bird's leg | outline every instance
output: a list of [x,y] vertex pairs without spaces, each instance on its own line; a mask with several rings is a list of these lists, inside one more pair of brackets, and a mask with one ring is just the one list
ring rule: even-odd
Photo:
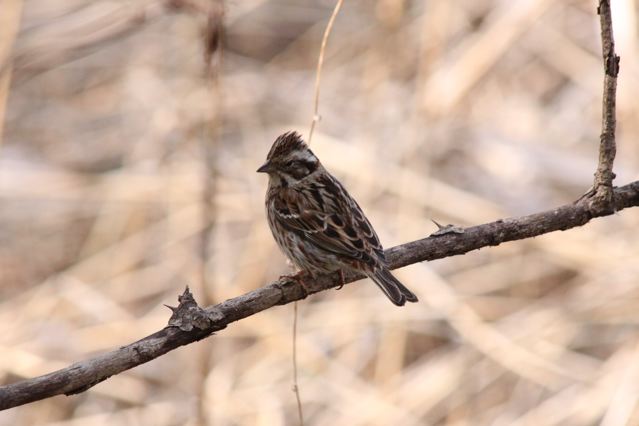
[[345,282],[344,271],[341,269],[340,268],[338,272],[340,279],[340,285],[335,289],[337,290],[341,290],[345,284]]
[[280,276],[280,279],[287,279],[293,281],[299,285],[303,289],[304,293],[304,299],[310,292],[309,288],[306,286],[305,281],[309,278],[314,277],[307,270],[301,270],[293,275],[286,275]]

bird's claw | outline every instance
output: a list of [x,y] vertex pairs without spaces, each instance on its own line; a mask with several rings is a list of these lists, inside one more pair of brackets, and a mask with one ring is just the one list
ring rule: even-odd
[[302,289],[304,293],[304,299],[310,294],[310,290],[306,285],[304,281],[311,275],[306,272],[302,270],[293,275],[284,275],[280,276],[280,280],[285,280],[292,281],[299,285]]

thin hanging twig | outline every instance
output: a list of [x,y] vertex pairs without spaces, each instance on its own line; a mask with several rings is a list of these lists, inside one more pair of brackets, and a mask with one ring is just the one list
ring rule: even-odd
[[292,352],[293,374],[293,392],[295,393],[296,397],[298,416],[300,424],[302,426],[304,425],[304,421],[303,410],[299,390],[298,379],[297,356],[297,333],[298,311],[298,303],[296,300],[293,305],[294,313],[293,323],[292,338]]
[[[336,18],[344,0],[338,0],[329,19],[323,35],[317,64],[315,84],[314,103],[314,110],[309,133],[308,144],[310,144],[316,123],[319,119],[319,101],[321,74],[328,38],[332,30]],[[304,420],[303,411],[299,389],[298,380],[297,355],[297,335],[298,313],[298,304],[296,300],[294,304],[292,347],[293,379],[293,391],[296,397],[297,407],[300,426],[304,426]]]
[[321,75],[327,42],[335,21],[335,20],[344,0],[338,0],[334,8],[323,35],[316,71],[316,73],[314,103],[314,110],[308,139],[308,143],[310,145],[316,123],[320,119],[319,112],[319,103],[320,87]]

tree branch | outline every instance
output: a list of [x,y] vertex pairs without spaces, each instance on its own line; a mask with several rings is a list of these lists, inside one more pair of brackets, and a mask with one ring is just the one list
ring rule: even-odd
[[[205,309],[199,307],[188,290],[179,298],[180,304],[177,308],[172,308],[173,314],[167,327],[136,342],[88,360],[79,362],[49,374],[0,387],[0,410],[17,406],[61,394],[69,395],[82,392],[114,375],[154,359],[174,349],[197,341],[225,328],[229,324],[275,306],[303,299],[308,295],[339,286],[341,282],[339,274],[335,273],[304,282],[304,287],[299,283],[286,277],[266,286]],[[551,210],[516,218],[508,218],[470,228],[439,231],[434,235],[389,249],[386,253],[391,269],[426,261],[462,254],[488,246],[495,246],[505,242],[524,239],[556,231],[582,226],[596,217],[609,215],[613,212],[593,208],[593,203],[583,200]],[[617,211],[639,205],[639,181],[613,189],[613,211]],[[345,281],[350,282],[363,278],[360,274],[345,274]]]
[[598,13],[600,17],[603,62],[604,66],[604,84],[602,106],[602,132],[600,138],[599,159],[591,195],[591,201],[595,209],[611,210],[613,206],[613,196],[612,183],[615,176],[613,172],[613,165],[616,153],[615,129],[616,123],[616,96],[617,78],[619,70],[620,57],[616,55],[615,50],[610,4],[610,0],[599,0]]

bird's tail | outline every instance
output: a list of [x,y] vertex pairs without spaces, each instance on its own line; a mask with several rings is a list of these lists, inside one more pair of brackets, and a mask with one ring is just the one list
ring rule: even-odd
[[417,302],[418,298],[396,278],[392,275],[388,269],[384,268],[379,268],[369,275],[369,276],[380,288],[393,303],[398,306],[403,306],[406,301],[411,302]]

